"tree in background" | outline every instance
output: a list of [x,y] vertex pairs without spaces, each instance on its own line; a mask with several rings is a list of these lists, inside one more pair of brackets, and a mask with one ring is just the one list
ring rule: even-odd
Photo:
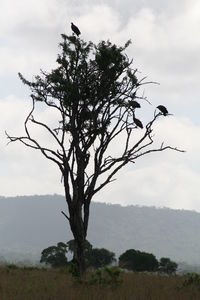
[[[92,246],[93,247],[88,240],[85,240],[84,244],[84,248],[85,262],[86,268],[88,265],[88,257],[89,257],[92,250]],[[68,241],[66,245],[67,245],[67,247],[68,251],[72,253],[73,255],[73,260],[71,261],[75,262],[76,261],[75,252],[75,240],[72,240]]]
[[93,248],[88,254],[86,257],[87,261],[89,267],[100,268],[110,265],[114,262],[116,261],[115,256],[115,254],[106,249],[102,248]]
[[163,273],[170,274],[172,274],[176,272],[178,266],[176,262],[171,261],[170,258],[168,258],[162,257],[159,262],[159,271]]
[[[72,240],[68,241],[66,245],[67,245],[68,251],[74,254],[75,250],[75,240]],[[92,246],[90,242],[87,240],[85,240],[84,247],[84,252],[87,253],[85,252],[90,252],[92,250]]]
[[66,258],[67,250],[67,246],[65,243],[61,242],[60,242],[56,245],[58,246],[51,246],[47,248],[46,248],[42,251],[41,256],[40,263],[43,263],[48,264],[55,268],[58,267],[62,267],[67,265],[67,256]]
[[[97,248],[93,248],[93,247],[90,242],[86,240],[85,243],[84,253],[85,255],[85,261],[86,267],[90,267],[99,268],[104,267],[111,264],[116,261],[115,256],[115,254],[106,249],[102,248],[101,249]],[[75,245],[75,241],[73,240],[71,240],[66,243],[69,252],[71,252],[74,256]],[[75,257],[74,257],[72,261],[74,261]]]
[[[144,155],[169,149],[180,151],[175,147],[160,145],[152,148],[154,140],[153,126],[157,119],[165,115],[160,111],[155,111],[150,121],[144,125],[142,121],[137,118],[137,111],[147,104],[140,89],[142,85],[147,84],[145,78],[137,79],[137,70],[133,67],[132,62],[124,52],[131,42],[129,40],[123,47],[113,44],[109,41],[102,41],[96,45],[91,42],[86,42],[74,35],[70,36],[62,34],[61,51],[57,59],[57,67],[48,73],[43,71],[31,81],[26,80],[19,72],[19,77],[25,85],[29,87],[31,91],[32,107],[24,122],[25,132],[23,136],[12,136],[6,133],[10,142],[20,142],[30,148],[41,151],[45,158],[55,163],[61,171],[68,209],[68,213],[62,212],[69,222],[75,241],[74,256],[81,276],[85,270],[85,263],[84,246],[87,234],[91,199],[108,184],[112,182],[117,172],[129,163],[133,163]],[[49,121],[42,120],[37,117],[36,107],[41,106],[53,111],[54,119]],[[39,128],[48,135],[48,139],[40,139],[37,135]],[[34,125],[38,130],[33,131]]]
[[132,249],[129,249],[121,255],[120,254],[119,261],[119,266],[122,268],[128,269],[129,270],[141,272],[142,271],[151,271],[149,272],[157,271],[158,269],[158,262],[155,256],[152,254]]

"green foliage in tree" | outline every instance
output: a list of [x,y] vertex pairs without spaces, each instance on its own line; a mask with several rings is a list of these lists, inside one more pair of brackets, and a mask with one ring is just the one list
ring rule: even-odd
[[121,255],[120,254],[119,261],[119,266],[122,268],[128,269],[129,270],[141,272],[142,271],[150,271],[152,272],[157,270],[158,268],[158,262],[155,256],[152,254],[132,249],[129,249]]
[[[75,241],[73,240],[71,240],[67,242],[67,245],[68,251],[72,253],[73,255],[73,260],[69,263],[72,264],[73,262],[74,266],[71,266],[71,269],[74,270],[74,269],[77,270],[77,266],[75,266],[76,262],[75,247]],[[88,240],[85,240],[84,245],[84,250],[85,266],[88,267],[89,263],[88,264],[88,260],[90,256],[90,254],[92,250],[92,246]],[[75,273],[73,272],[72,272],[70,273]]]
[[90,266],[96,268],[101,268],[110,265],[115,261],[116,261],[115,256],[115,254],[106,249],[102,248],[101,249],[97,248],[93,248],[90,252],[87,253],[86,258],[88,266]]
[[41,256],[40,262],[43,263],[50,265],[55,268],[58,267],[62,267],[67,265],[67,259],[66,255],[67,251],[67,245],[61,242],[60,242],[56,245],[58,246],[51,246],[47,248],[46,248],[42,251]]
[[[116,261],[115,256],[115,254],[106,249],[102,248],[101,249],[97,248],[93,248],[93,247],[87,239],[85,242],[84,254],[85,256],[86,266],[88,267],[101,268],[111,264],[115,261]],[[71,241],[68,241],[66,245],[67,245],[68,251],[74,254],[74,244],[75,246],[74,240],[69,240]]]
[[[74,254],[75,246],[75,241],[73,240],[71,240],[66,243],[68,251]],[[92,246],[88,240],[85,240],[84,247],[84,253],[86,254],[92,250]]]
[[168,258],[162,257],[159,262],[159,271],[167,274],[172,274],[176,272],[178,266],[176,262],[171,261],[170,258]]

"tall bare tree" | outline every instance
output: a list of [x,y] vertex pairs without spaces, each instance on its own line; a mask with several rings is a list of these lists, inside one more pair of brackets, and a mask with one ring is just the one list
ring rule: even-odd
[[[62,212],[68,220],[75,240],[75,248],[74,255],[81,275],[85,271],[84,248],[88,226],[90,204],[93,196],[113,180],[114,175],[123,167],[129,163],[134,163],[139,158],[149,153],[163,151],[169,149],[181,151],[175,147],[161,145],[153,148],[153,125],[159,117],[163,116],[163,113],[154,111],[152,118],[145,126],[136,116],[137,110],[141,109],[145,99],[139,93],[140,87],[147,83],[144,78],[139,80],[136,69],[132,67],[133,63],[124,52],[131,42],[129,41],[122,47],[103,41],[96,45],[91,42],[86,42],[74,35],[70,36],[62,34],[61,51],[57,59],[57,67],[48,73],[41,71],[40,75],[35,77],[33,81],[28,81],[19,73],[20,80],[31,89],[32,108],[24,123],[25,131],[24,136],[12,136],[6,133],[10,143],[18,141],[26,146],[40,151],[48,159],[54,162],[60,169],[63,180],[66,200],[68,207],[68,213]],[[42,103],[48,108],[57,112],[57,125],[53,126],[35,117],[35,107]],[[43,141],[34,135],[31,130],[33,125],[43,129],[54,139],[54,146],[43,145]],[[117,151],[112,152],[112,146],[117,140],[119,146]]]

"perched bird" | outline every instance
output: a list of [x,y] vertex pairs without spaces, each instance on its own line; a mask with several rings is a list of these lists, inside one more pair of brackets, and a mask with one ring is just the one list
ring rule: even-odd
[[142,122],[138,119],[134,117],[133,116],[133,120],[137,127],[140,127],[142,130],[143,126]]
[[75,33],[78,37],[81,33],[78,27],[71,22],[71,28],[74,33]]
[[160,105],[156,107],[161,111],[161,114],[162,112],[165,117],[168,113],[168,111],[166,107],[162,105]]
[[129,105],[133,108],[140,108],[141,107],[139,103],[138,102],[134,100],[130,100],[129,103]]

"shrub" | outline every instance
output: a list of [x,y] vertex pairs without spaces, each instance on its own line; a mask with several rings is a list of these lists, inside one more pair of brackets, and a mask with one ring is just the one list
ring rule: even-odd
[[132,249],[130,249],[125,252],[119,257],[119,266],[122,268],[128,269],[129,270],[141,272],[142,271],[157,271],[158,269],[158,262],[155,256],[152,254]]

